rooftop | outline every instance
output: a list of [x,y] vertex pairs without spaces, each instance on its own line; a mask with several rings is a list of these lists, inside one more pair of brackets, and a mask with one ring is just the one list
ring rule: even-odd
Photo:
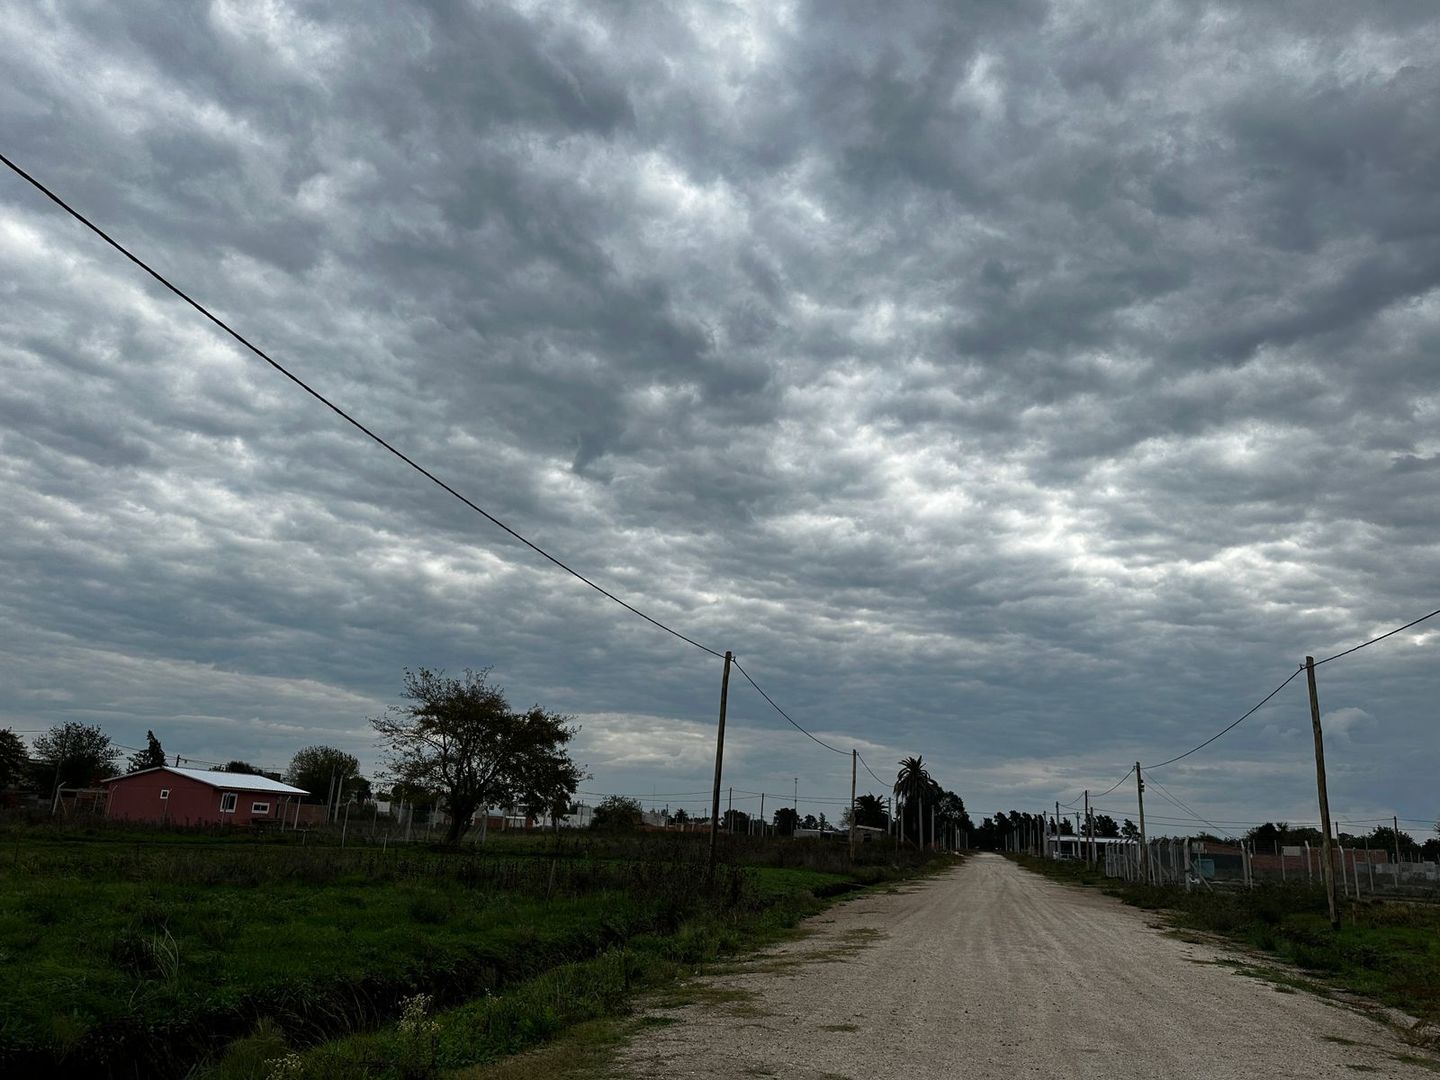
[[108,778],[101,783],[108,783],[149,772],[163,771],[192,779],[216,788],[235,791],[260,792],[291,795],[307,795],[307,791],[258,775],[212,770],[203,770],[170,766],[163,766]]

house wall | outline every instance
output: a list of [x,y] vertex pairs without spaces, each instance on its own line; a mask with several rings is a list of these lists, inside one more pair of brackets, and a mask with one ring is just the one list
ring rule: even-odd
[[[110,792],[107,814],[110,819],[177,825],[213,824],[248,825],[252,822],[283,821],[286,796],[273,793],[236,791],[234,813],[220,811],[225,791],[181,775],[160,770],[118,778],[108,784]],[[253,808],[255,803],[268,804],[268,811],[256,813]],[[168,800],[160,798],[162,790],[169,790]]]

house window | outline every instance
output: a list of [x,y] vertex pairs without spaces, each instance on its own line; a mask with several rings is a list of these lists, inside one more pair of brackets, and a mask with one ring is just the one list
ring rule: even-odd
[[160,794],[159,796],[162,801],[168,800],[170,793],[170,789],[165,788],[160,790]]
[[219,810],[223,813],[234,813],[236,809],[238,795],[235,793],[223,793]]
[[253,802],[251,809],[252,815],[268,814],[270,809],[270,804],[267,802]]

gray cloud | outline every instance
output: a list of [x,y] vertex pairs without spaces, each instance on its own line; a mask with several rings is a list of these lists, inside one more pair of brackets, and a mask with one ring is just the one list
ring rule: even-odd
[[[475,499],[597,580],[716,648],[731,648],[793,715],[885,772],[900,753],[920,751],[979,809],[1041,806],[1200,741],[1267,693],[1308,650],[1322,656],[1427,610],[1440,589],[1436,558],[1440,139],[1431,120],[1440,25],[1429,5],[1034,4],[1004,5],[685,5],[382,4],[363,9],[214,3],[181,19],[157,5],[8,7],[0,31],[14,70],[0,94],[6,150],[315,384]],[[685,791],[704,787],[719,672],[710,660],[603,602],[386,457],[168,297],[12,178],[0,185],[0,523],[5,532],[0,721],[28,731],[71,716],[102,718],[122,742],[154,730],[196,756],[273,756],[323,737],[374,758],[363,719],[393,699],[403,666],[490,666],[515,697],[575,712],[600,790]],[[1437,812],[1420,761],[1436,750],[1426,634],[1415,633],[1323,669],[1325,706],[1343,720],[1334,786],[1342,815]],[[1247,726],[1160,779],[1201,812],[1234,818],[1309,815],[1303,692],[1285,694]],[[848,793],[847,763],[798,735],[741,683],[731,773],[748,790]]]

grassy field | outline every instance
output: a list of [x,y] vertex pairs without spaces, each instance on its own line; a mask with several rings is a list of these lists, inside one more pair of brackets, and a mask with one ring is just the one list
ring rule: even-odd
[[[637,985],[653,982],[795,920],[829,894],[902,872],[873,853],[874,864],[849,869],[836,845],[764,844],[733,850],[706,889],[702,844],[689,837],[597,839],[508,838],[481,853],[366,847],[196,836],[185,838],[103,830],[92,834],[15,830],[0,835],[0,924],[0,1070],[11,1074],[184,1076],[206,1062],[216,1076],[269,1076],[288,1053],[309,1048],[305,1075],[432,1075],[434,1068],[489,1060],[613,1008]],[[417,1073],[406,1062],[423,1056],[427,1071]],[[410,1027],[394,1027],[409,1007]]]
[[1111,879],[1079,862],[1044,860],[1016,855],[1021,864],[1059,880],[1098,887],[1132,905],[1164,912],[1176,926],[1218,934],[1280,959],[1316,977],[1326,985],[1405,1010],[1430,1025],[1440,1024],[1440,906],[1398,901],[1343,902],[1341,931],[1331,931],[1324,890],[1318,887],[1266,885],[1254,889],[1219,891],[1148,886]]

